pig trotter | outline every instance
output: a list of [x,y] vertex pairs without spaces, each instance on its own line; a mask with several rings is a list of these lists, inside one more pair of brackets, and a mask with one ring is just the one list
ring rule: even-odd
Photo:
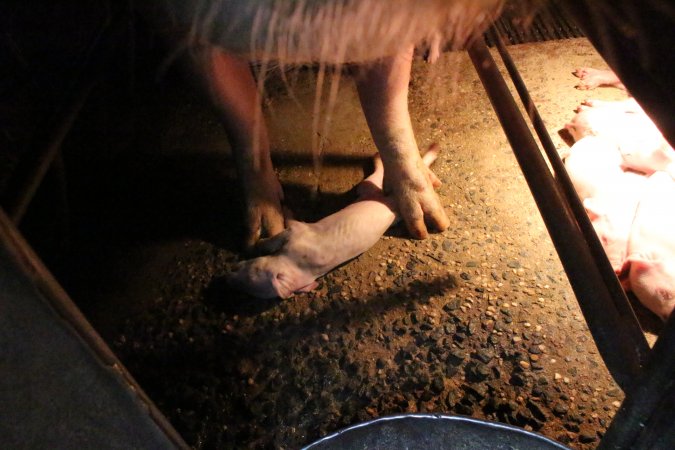
[[447,229],[450,223],[434,188],[440,186],[440,181],[424,163],[418,155],[414,166],[390,167],[385,166],[385,187],[390,188],[400,214],[413,237],[420,239],[428,238],[428,233],[425,221],[436,230],[441,231]]
[[615,73],[610,70],[605,70],[590,68],[578,68],[572,73],[580,79],[580,83],[575,87],[580,90],[590,90],[600,86],[613,86],[620,89],[625,89],[625,87],[616,75]]
[[[288,228],[274,237],[260,242],[257,249],[270,254],[241,262],[225,277],[230,285],[258,298],[286,298],[297,292],[307,292],[317,287],[317,279],[341,264],[354,258],[372,247],[396,220],[396,213],[391,199],[385,196],[382,191],[384,165],[376,154],[374,161],[375,171],[362,182],[359,190],[360,198],[355,202],[315,223],[304,223],[288,219]],[[426,168],[436,159],[438,152],[434,147],[420,159]],[[427,182],[432,185],[439,181],[429,172],[422,172],[427,178]]]
[[359,96],[368,125],[383,162],[385,191],[392,193],[399,212],[413,237],[422,239],[428,236],[425,220],[432,227],[442,232],[449,226],[449,220],[434,189],[440,185],[440,181],[423,163],[416,143],[408,110],[408,88],[413,51],[413,46],[401,50],[398,54],[380,60],[361,69],[356,79]]
[[250,182],[244,181],[244,187],[246,215],[246,226],[245,249],[250,252],[260,239],[266,237],[273,237],[284,230],[284,217],[282,212],[281,203],[283,196],[282,188],[274,172],[270,170],[268,174],[261,174]]

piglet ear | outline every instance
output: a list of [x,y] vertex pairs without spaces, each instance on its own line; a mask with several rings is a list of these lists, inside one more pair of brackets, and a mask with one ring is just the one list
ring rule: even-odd
[[631,265],[631,261],[628,257],[623,263],[621,269],[617,272],[617,276],[620,282],[623,289],[627,292],[631,290],[630,278],[629,275]]
[[289,238],[289,230],[285,230],[280,233],[270,238],[262,239],[258,242],[254,248],[254,252],[256,256],[267,255],[275,253],[281,250],[288,240]]
[[279,297],[283,299],[291,297],[293,293],[289,287],[289,281],[287,276],[282,273],[279,273],[275,275],[277,276],[273,276],[271,281],[273,286]]
[[630,271],[635,270],[639,272],[643,272],[646,270],[651,269],[655,267],[662,267],[663,261],[659,258],[653,258],[649,255],[637,254],[632,254],[626,258],[626,264],[630,264]]
[[295,292],[310,292],[315,289],[317,288],[319,283],[316,281],[313,282],[301,288],[296,290]]

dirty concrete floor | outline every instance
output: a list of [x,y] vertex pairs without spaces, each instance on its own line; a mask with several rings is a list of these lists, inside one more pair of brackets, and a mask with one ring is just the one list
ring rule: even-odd
[[[89,177],[72,188],[89,189],[99,197],[95,206],[79,205],[80,253],[73,258],[78,268],[63,275],[68,289],[93,323],[189,444],[197,448],[296,448],[345,426],[388,414],[429,411],[466,415],[523,426],[576,448],[595,448],[624,396],[609,375],[597,351],[532,198],[488,100],[466,54],[446,53],[435,66],[416,61],[412,75],[410,109],[420,149],[437,142],[442,152],[433,169],[444,183],[439,192],[452,224],[450,228],[423,241],[409,240],[397,225],[369,251],[323,278],[318,290],[283,301],[259,301],[228,289],[221,277],[239,257],[241,212],[225,136],[210,110],[188,89],[175,80],[152,92],[149,101],[136,107],[141,127],[106,136],[86,135],[72,146],[96,139],[126,142],[133,152],[114,154],[89,169]],[[352,201],[351,188],[362,179],[374,149],[352,82],[343,78],[326,142],[317,198],[310,196],[315,184],[310,148],[315,87],[310,71],[300,71],[290,93],[282,83],[271,81],[266,107],[275,163],[289,205],[298,220],[314,221]],[[572,70],[581,66],[606,67],[585,38],[510,47],[510,51],[559,149],[568,147],[557,131],[572,117],[575,106],[588,97],[616,100],[626,96],[619,90],[577,91]],[[643,313],[645,326],[657,332],[653,318]],[[98,180],[105,188],[91,188]]]

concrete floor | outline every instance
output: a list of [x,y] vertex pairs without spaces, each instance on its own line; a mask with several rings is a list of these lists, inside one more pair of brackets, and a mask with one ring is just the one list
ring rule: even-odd
[[[424,241],[409,241],[399,226],[367,253],[328,276],[319,291],[257,308],[254,300],[224,288],[213,289],[214,283],[237,257],[241,218],[225,135],[209,110],[189,91],[167,87],[141,115],[145,128],[132,144],[136,153],[117,159],[99,170],[123,174],[121,186],[107,178],[111,213],[95,212],[86,222],[100,225],[99,233],[82,241],[86,250],[76,259],[84,269],[68,276],[71,291],[93,323],[124,357],[138,378],[154,385],[148,389],[188,439],[206,439],[183,413],[191,407],[174,399],[158,368],[143,361],[148,349],[161,348],[166,337],[157,335],[159,328],[176,326],[189,336],[188,341],[200,343],[200,320],[183,316],[188,305],[206,304],[206,324],[236,336],[253,336],[271,349],[248,357],[240,374],[255,385],[270,360],[286,365],[269,355],[281,345],[306,345],[320,353],[321,339],[354,339],[356,332],[347,316],[335,316],[332,328],[326,321],[333,316],[314,312],[313,306],[356,302],[379,312],[368,320],[385,327],[410,313],[403,305],[420,295],[395,283],[443,285],[426,296],[423,313],[444,321],[443,306],[458,300],[463,316],[484,326],[475,339],[493,334],[507,353],[520,348],[531,332],[540,336],[547,349],[540,359],[542,374],[550,380],[554,395],[582,416],[581,433],[601,432],[617,409],[616,387],[599,357],[531,195],[466,53],[447,53],[433,66],[417,60],[411,80],[410,109],[420,149],[438,143],[442,152],[433,169],[444,183],[439,192],[452,223],[451,228]],[[265,108],[273,149],[273,158],[290,207],[299,220],[314,221],[350,202],[349,190],[363,178],[368,159],[375,151],[351,80],[342,81],[324,151],[316,198],[310,195],[317,181],[311,163],[312,107],[316,90],[310,73],[301,71],[289,89],[277,80],[271,82]],[[508,47],[559,151],[569,147],[558,132],[573,115],[575,107],[588,97],[617,101],[627,94],[608,87],[591,92],[575,90],[574,68],[606,66],[585,38],[514,46]],[[362,416],[324,420],[319,426],[303,415],[287,418],[297,432],[284,428],[271,438],[253,425],[237,443],[250,445],[258,439],[278,447],[297,445]],[[579,448],[589,448],[596,438],[586,442],[551,414],[540,431],[551,438],[566,440]],[[349,356],[368,365],[374,354],[391,361],[398,347],[383,346],[378,340],[361,339],[363,347]],[[312,335],[297,341],[278,329],[280,323],[306,323]],[[490,332],[495,309],[508,309],[513,324],[507,331]],[[501,396],[525,404],[527,395],[505,382]],[[655,331],[659,324],[641,311],[646,327]],[[446,379],[446,389],[458,388],[462,379]],[[235,420],[224,434],[247,426]],[[476,408],[475,416],[496,419]],[[266,326],[278,331],[264,338]],[[245,399],[255,395],[243,387]],[[507,372],[510,362],[499,360]],[[292,383],[307,383],[301,376]],[[373,414],[392,412],[386,408]]]

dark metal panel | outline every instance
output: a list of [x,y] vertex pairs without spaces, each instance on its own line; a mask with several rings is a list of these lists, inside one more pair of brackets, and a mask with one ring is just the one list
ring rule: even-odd
[[183,441],[93,329],[15,229],[5,214],[0,209],[0,374],[0,448],[89,448],[112,449],[161,449],[188,448]]
[[601,442],[600,449],[627,449],[671,449],[675,448],[675,388],[675,359],[672,354],[675,347],[675,315],[671,315],[653,348],[643,372],[626,395],[625,399]]

